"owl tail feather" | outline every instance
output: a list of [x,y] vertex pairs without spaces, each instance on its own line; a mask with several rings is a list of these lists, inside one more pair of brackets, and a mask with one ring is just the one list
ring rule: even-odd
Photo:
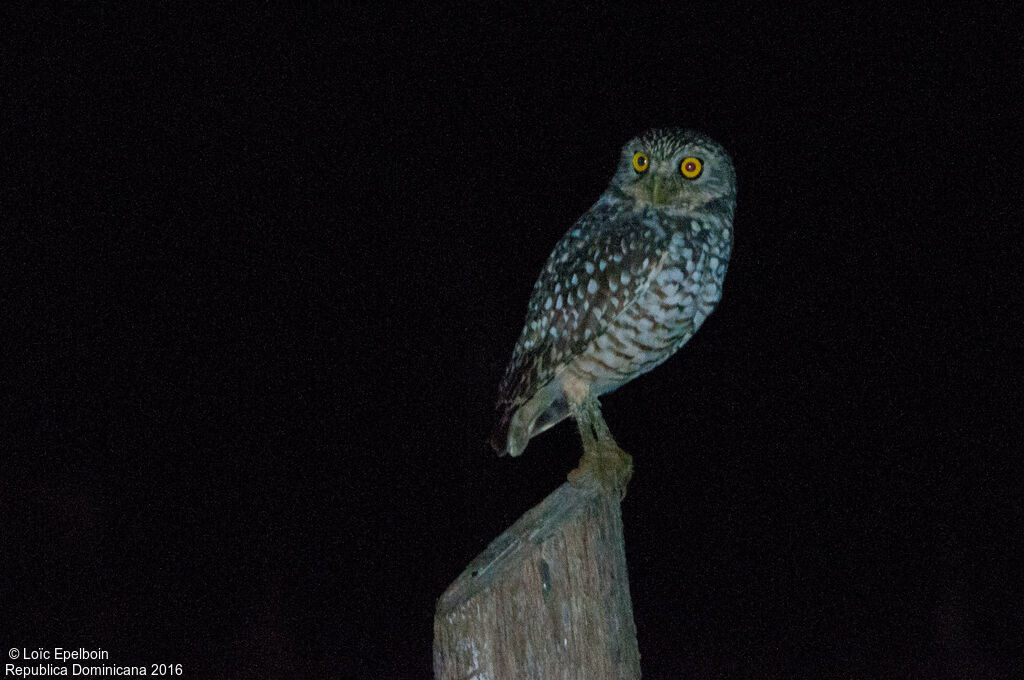
[[530,436],[528,428],[524,428],[517,420],[521,409],[505,408],[490,438],[490,444],[499,456],[511,455],[516,456],[520,455],[525,448]]
[[548,429],[567,417],[569,413],[568,405],[564,394],[557,386],[553,384],[537,392],[534,397],[518,408],[506,407],[490,439],[491,445],[500,456],[509,455],[515,457],[521,455],[532,437]]

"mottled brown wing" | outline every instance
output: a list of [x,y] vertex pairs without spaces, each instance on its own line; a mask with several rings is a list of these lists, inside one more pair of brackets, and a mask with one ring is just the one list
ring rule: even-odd
[[606,331],[612,319],[629,307],[647,288],[659,269],[668,244],[666,235],[651,216],[598,203],[558,242],[533,289],[524,326],[499,389],[499,407],[505,411],[505,418],[551,380],[595,339]]

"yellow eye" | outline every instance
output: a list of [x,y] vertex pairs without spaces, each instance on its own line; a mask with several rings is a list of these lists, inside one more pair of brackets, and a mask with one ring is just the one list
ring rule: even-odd
[[684,177],[692,180],[697,178],[701,175],[703,167],[700,159],[693,157],[687,157],[681,162],[680,169]]
[[641,173],[646,171],[649,166],[649,159],[644,153],[638,152],[633,156],[632,163],[635,170]]

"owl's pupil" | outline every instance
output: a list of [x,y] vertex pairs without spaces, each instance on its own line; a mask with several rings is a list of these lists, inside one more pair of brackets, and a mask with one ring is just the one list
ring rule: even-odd
[[695,164],[689,161],[686,165],[686,170],[689,172],[693,172],[695,169]]

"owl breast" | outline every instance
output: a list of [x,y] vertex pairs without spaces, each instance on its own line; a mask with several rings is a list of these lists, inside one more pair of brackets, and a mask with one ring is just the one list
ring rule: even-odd
[[634,303],[610,320],[606,331],[591,342],[584,351],[575,357],[563,375],[565,381],[578,380],[589,384],[593,395],[605,394],[664,362],[689,340],[713,311],[720,299],[730,253],[730,226],[717,217],[706,216],[698,220],[683,220],[682,225],[668,231],[671,235],[661,254],[660,264],[652,273],[645,288],[637,297]]

